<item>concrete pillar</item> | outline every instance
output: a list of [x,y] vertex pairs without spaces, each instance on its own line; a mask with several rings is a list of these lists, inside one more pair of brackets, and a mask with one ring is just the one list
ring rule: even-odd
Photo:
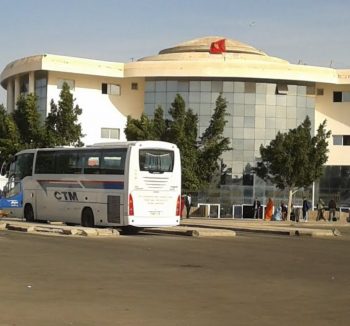
[[29,95],[30,93],[34,94],[35,88],[35,75],[33,71],[29,73],[29,77],[28,90]]
[[9,79],[7,85],[7,112],[9,113],[13,112],[14,108],[14,89],[13,80],[11,79]]

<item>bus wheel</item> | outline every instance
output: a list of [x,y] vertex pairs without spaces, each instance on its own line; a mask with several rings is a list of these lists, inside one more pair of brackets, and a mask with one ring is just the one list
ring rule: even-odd
[[27,222],[34,222],[34,212],[32,206],[30,204],[26,204],[24,210],[24,217]]
[[94,216],[92,210],[89,208],[84,208],[82,214],[82,220],[81,225],[85,227],[94,227]]

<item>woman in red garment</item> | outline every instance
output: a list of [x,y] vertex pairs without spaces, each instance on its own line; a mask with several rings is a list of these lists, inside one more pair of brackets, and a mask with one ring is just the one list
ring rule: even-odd
[[267,203],[266,205],[265,216],[265,220],[267,221],[271,221],[273,213],[273,209],[274,205],[272,200],[273,199],[269,198]]

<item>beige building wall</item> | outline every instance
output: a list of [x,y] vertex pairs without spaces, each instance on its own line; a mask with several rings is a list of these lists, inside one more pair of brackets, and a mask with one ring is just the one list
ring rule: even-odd
[[350,165],[350,146],[333,145],[333,135],[350,135],[350,102],[333,102],[333,91],[345,91],[350,92],[350,85],[319,84],[317,84],[316,88],[323,89],[324,95],[322,96],[316,96],[315,123],[315,129],[325,120],[327,121],[326,129],[331,130],[332,134],[331,138],[329,140],[329,156],[326,165]]

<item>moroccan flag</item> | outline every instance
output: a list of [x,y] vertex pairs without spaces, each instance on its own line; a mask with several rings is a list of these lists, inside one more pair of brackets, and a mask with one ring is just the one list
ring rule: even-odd
[[227,51],[226,50],[225,39],[222,39],[211,43],[210,49],[210,53],[213,54],[220,54]]

